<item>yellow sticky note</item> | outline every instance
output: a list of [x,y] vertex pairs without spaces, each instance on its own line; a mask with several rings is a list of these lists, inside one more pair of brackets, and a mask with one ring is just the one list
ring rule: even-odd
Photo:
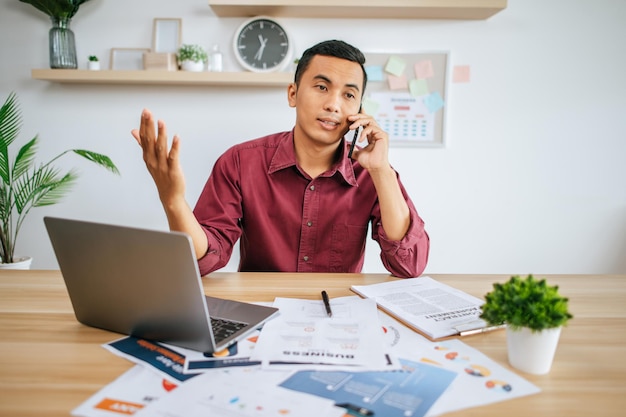
[[421,96],[428,95],[429,93],[428,82],[424,79],[414,79],[409,82],[409,90],[412,96],[416,97]]
[[386,72],[395,76],[401,76],[404,71],[406,66],[406,62],[402,59],[396,56],[390,56],[386,64],[385,69]]

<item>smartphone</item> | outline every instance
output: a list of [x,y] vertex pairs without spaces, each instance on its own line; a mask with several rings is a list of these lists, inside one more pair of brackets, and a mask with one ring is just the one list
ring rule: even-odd
[[[352,142],[351,143],[348,154],[348,158],[351,159],[352,159],[352,155],[355,147],[360,129],[360,127],[358,127],[355,130]],[[361,113],[362,107],[363,106],[361,106],[358,113]]]

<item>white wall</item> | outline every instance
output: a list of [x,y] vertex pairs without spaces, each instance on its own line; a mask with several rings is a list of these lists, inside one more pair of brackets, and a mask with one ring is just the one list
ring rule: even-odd
[[[450,50],[452,63],[471,65],[471,83],[450,85],[448,98],[447,145],[444,149],[392,148],[390,156],[425,220],[432,244],[428,273],[626,273],[626,24],[626,3],[622,0],[510,0],[508,8],[486,21],[356,20],[281,19],[294,38],[299,53],[317,41],[333,38],[346,40],[366,51]],[[30,79],[30,69],[48,67],[47,33],[50,25],[45,15],[18,0],[0,0],[0,97],[3,101],[12,90],[18,93],[25,122],[22,131],[22,142],[39,133],[41,140],[39,159],[43,161],[69,147],[82,147],[110,155],[123,173],[119,178],[71,156],[60,163],[64,168],[79,167],[82,176],[74,192],[60,205],[33,210],[18,243],[18,252],[34,256],[33,268],[58,268],[41,219],[45,214],[163,229],[167,227],[153,186],[129,131],[138,124],[140,112],[146,106],[168,123],[170,133],[179,133],[183,141],[182,160],[187,175],[188,201],[193,205],[217,155],[234,143],[292,127],[294,114],[282,89],[258,88],[63,85]],[[244,18],[217,18],[204,0],[180,0],[176,2],[93,0],[83,5],[72,23],[82,68],[88,55],[98,54],[107,68],[110,47],[150,47],[153,17],[183,17],[183,42],[221,45],[226,54],[225,70],[238,70],[230,55],[231,35]],[[368,246],[365,272],[383,272],[375,246]],[[225,269],[236,270],[236,259]]]

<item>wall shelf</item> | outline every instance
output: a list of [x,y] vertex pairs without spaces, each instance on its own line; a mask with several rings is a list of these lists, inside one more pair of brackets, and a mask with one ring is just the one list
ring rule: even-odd
[[102,70],[98,71],[63,69],[33,69],[31,74],[33,79],[70,84],[120,84],[143,85],[172,85],[181,86],[185,85],[208,86],[277,87],[287,87],[289,83],[293,81],[293,73],[287,72],[264,73],[242,72],[200,72],[141,70],[130,71],[114,70]]
[[455,19],[478,20],[486,19],[506,8],[508,0],[208,0],[208,4],[216,15],[220,17],[250,17],[260,15],[267,15],[277,17],[316,18],[357,18],[380,19],[386,18],[393,19]]

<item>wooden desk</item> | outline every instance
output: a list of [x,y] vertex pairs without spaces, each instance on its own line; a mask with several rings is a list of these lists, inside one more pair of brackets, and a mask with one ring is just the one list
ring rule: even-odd
[[[133,364],[106,351],[100,345],[118,338],[116,334],[83,326],[76,321],[59,271],[0,271],[0,416],[64,416],[98,390],[130,368]],[[549,284],[558,284],[563,295],[570,298],[570,308],[575,317],[563,331],[551,373],[543,376],[520,374],[541,388],[540,394],[447,414],[451,416],[624,416],[626,412],[626,276],[552,276],[547,276]],[[205,292],[211,295],[245,301],[272,301],[275,296],[318,299],[320,289],[326,289],[331,297],[350,295],[349,286],[355,284],[368,284],[394,279],[384,274],[342,274],[215,273],[204,279]],[[479,297],[491,290],[491,283],[508,279],[503,275],[433,275],[434,278]],[[508,366],[504,330],[492,333],[465,337],[463,341],[480,350],[504,366]]]

